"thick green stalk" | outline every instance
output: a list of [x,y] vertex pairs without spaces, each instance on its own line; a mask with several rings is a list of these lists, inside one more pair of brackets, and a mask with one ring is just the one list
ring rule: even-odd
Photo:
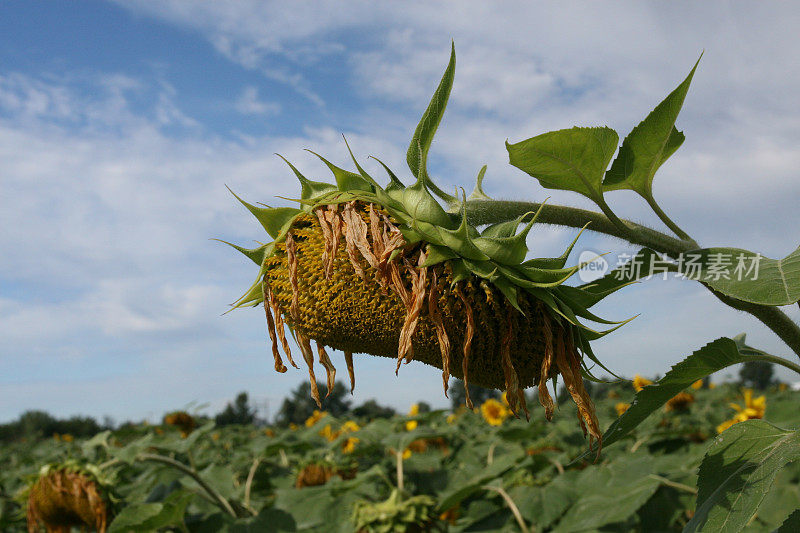
[[[630,228],[631,232],[624,232],[601,213],[567,206],[545,204],[539,216],[539,222],[570,227],[581,228],[589,222],[589,230],[616,237],[622,240],[661,252],[674,259],[681,254],[698,248],[697,242],[677,239],[648,227],[622,219],[623,224]],[[754,316],[771,330],[793,350],[796,355],[800,358],[800,326],[777,307],[750,303],[724,295],[708,286],[703,285],[724,303],[732,308],[746,312]],[[469,222],[475,226],[512,220],[530,211],[537,211],[542,204],[535,202],[492,200],[472,200],[466,202],[466,211]]]

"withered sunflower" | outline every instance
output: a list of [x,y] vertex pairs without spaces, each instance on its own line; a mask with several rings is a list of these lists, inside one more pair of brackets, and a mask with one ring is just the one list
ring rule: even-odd
[[28,532],[38,532],[43,525],[47,531],[70,531],[72,527],[88,528],[103,533],[112,517],[112,505],[108,490],[101,480],[100,471],[91,466],[81,466],[71,462],[43,466],[37,478],[29,488],[27,499],[27,522]]
[[[257,280],[232,307],[263,305],[277,372],[286,371],[278,345],[296,368],[284,330],[288,326],[308,367],[313,398],[320,404],[311,339],[316,343],[316,358],[326,371],[329,392],[334,386],[335,369],[325,347],[343,351],[352,391],[355,385],[353,354],[358,353],[397,358],[397,367],[414,359],[441,369],[445,393],[450,375],[464,380],[468,407],[473,408],[466,383],[505,390],[509,407],[516,416],[520,407],[528,414],[523,388],[536,386],[548,420],[555,408],[546,383],[560,374],[578,408],[580,424],[593,440],[602,437],[592,402],[583,385],[582,374],[588,369],[583,355],[599,364],[588,343],[608,332],[597,332],[580,323],[578,316],[609,324],[586,310],[614,290],[594,292],[564,284],[582,265],[565,266],[577,236],[560,257],[527,259],[526,237],[536,221],[538,212],[478,229],[467,215],[465,194],[458,198],[444,193],[426,173],[426,155],[449,95],[455,64],[454,52],[447,70],[412,139],[407,158],[416,183],[408,187],[382,162],[391,182],[384,188],[352,157],[357,172],[346,171],[317,154],[334,175],[335,184],[312,181],[286,160],[302,187],[298,207],[258,207],[236,197],[259,221],[273,241],[251,250],[231,245],[260,266]],[[491,200],[482,190],[483,168],[470,201]],[[447,209],[437,201],[432,192],[447,201]]]

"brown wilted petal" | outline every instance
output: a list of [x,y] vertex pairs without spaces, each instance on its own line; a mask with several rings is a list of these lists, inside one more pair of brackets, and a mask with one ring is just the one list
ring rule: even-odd
[[428,298],[428,306],[429,316],[435,327],[437,335],[438,342],[442,356],[442,366],[443,370],[442,374],[444,391],[445,397],[448,397],[448,388],[450,373],[450,344],[449,340],[438,305],[438,300],[439,299],[437,270],[432,269],[430,286]]
[[350,391],[352,396],[354,390],[355,384],[355,378],[353,360],[353,356],[352,352],[345,351],[344,353],[346,364],[351,385],[351,389]]
[[330,279],[330,274],[332,270],[332,264],[335,256],[333,254],[333,231],[325,215],[326,211],[324,207],[320,207],[315,210],[315,213],[318,219],[325,243],[325,244],[322,254],[322,261],[325,271],[326,278]]
[[314,365],[314,359],[309,339],[299,332],[297,332],[296,335],[297,341],[304,359],[309,369],[309,374],[312,398],[314,399],[320,409],[322,408],[316,379],[313,367]]
[[378,261],[373,252],[367,237],[368,228],[361,215],[354,206],[355,202],[350,202],[345,204],[343,212],[344,219],[347,225],[346,230],[346,239],[353,242],[358,250],[370,266],[377,269],[378,267]]
[[552,419],[554,408],[553,400],[547,388],[547,382],[551,367],[554,361],[553,333],[550,319],[548,314],[540,303],[538,309],[540,318],[542,322],[542,330],[545,342],[545,347],[544,354],[540,370],[538,386],[538,392],[540,403],[545,408],[545,416],[548,421]]
[[285,326],[278,300],[273,291],[270,290],[268,294],[270,306],[274,314],[277,334],[288,360],[293,367],[300,368],[293,360],[291,353],[290,347],[285,334]]
[[407,308],[407,312],[403,326],[400,333],[398,351],[398,358],[396,372],[398,372],[403,357],[406,357],[405,362],[409,363],[413,358],[412,338],[425,300],[425,286],[427,278],[427,268],[419,266],[424,263],[426,256],[425,251],[420,251],[417,268],[410,264],[408,266],[408,270],[412,277],[412,290],[410,306]]
[[583,384],[583,380],[580,370],[579,356],[570,339],[566,339],[569,344],[565,345],[564,340],[565,335],[559,335],[557,338],[556,363],[564,381],[566,387],[578,407],[579,419],[585,435],[588,431],[591,447],[595,439],[598,443],[597,453],[598,457],[602,446],[602,436],[592,401]]
[[378,258],[382,255],[384,249],[380,219],[375,210],[371,202],[368,207],[370,220],[369,225],[370,233],[372,238],[373,250],[374,255]]
[[464,305],[467,321],[463,349],[462,372],[466,398],[466,404],[469,409],[474,408],[469,392],[468,383],[468,364],[472,341],[475,331],[475,322],[472,307],[460,288],[459,284],[456,284],[454,291]]
[[513,366],[510,354],[511,348],[511,344],[514,338],[513,327],[513,314],[515,310],[510,304],[507,308],[506,323],[506,327],[501,342],[501,362],[503,369],[505,379],[506,391],[506,400],[511,410],[515,417],[519,418],[517,411],[518,406],[521,406],[525,412],[527,421],[530,419],[524,394],[520,387],[517,373]]
[[328,205],[328,209],[325,214],[327,220],[330,225],[332,232],[332,240],[331,259],[326,272],[326,277],[329,279],[333,271],[334,264],[334,260],[336,257],[341,236],[342,236],[342,221],[338,211],[338,204]]
[[280,373],[284,373],[287,369],[282,362],[278,347],[276,335],[275,325],[269,304],[268,287],[265,275],[265,279],[262,282],[263,305],[266,316],[268,333],[271,341],[271,345],[274,361],[275,370]]
[[319,361],[326,370],[327,378],[327,390],[326,398],[330,395],[334,387],[336,370],[327,353],[323,344],[317,342],[317,348]]

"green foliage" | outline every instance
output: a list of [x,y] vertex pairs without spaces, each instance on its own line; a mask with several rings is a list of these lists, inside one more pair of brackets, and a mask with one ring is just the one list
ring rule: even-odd
[[[599,462],[570,461],[583,451],[587,443],[572,419],[576,409],[569,404],[559,407],[567,415],[547,424],[542,408],[531,404],[532,423],[508,418],[500,427],[489,426],[478,413],[461,411],[448,421],[448,412],[433,411],[416,416],[418,428],[405,431],[406,415],[371,421],[327,416],[310,428],[261,430],[251,425],[203,426],[184,439],[178,432],[145,425],[100,433],[88,440],[65,443],[50,438],[4,446],[0,451],[0,524],[10,533],[25,531],[24,498],[15,498],[44,464],[55,463],[67,454],[82,462],[104,463],[103,476],[114,480],[118,512],[108,531],[265,531],[354,532],[358,526],[377,531],[412,530],[406,525],[423,522],[436,531],[518,531],[517,520],[497,488],[509,495],[529,529],[537,531],[680,531],[685,527],[706,524],[703,530],[720,531],[719,520],[746,521],[752,531],[771,531],[784,525],[784,531],[793,531],[791,514],[800,504],[800,462],[796,461],[798,433],[756,420],[737,424],[715,439],[715,426],[732,415],[729,403],[738,401],[739,387],[724,384],[712,389],[691,390],[697,399],[684,413],[656,410],[628,436],[605,448]],[[620,384],[597,396],[596,405],[601,423],[607,425],[615,419],[614,404],[633,398],[633,388]],[[781,420],[793,416],[800,392],[768,390],[767,418]],[[295,488],[298,472],[307,464],[324,464],[345,472],[344,479],[335,474],[323,485]],[[336,431],[348,420],[356,421],[361,429],[330,440],[319,434],[326,424]],[[396,449],[409,446],[412,452],[402,463],[404,492],[398,491]],[[360,439],[352,452],[345,454],[341,444],[349,435]],[[425,447],[411,444],[424,439],[430,443]],[[734,500],[739,492],[752,498]]]
[[[311,388],[309,383],[304,382],[289,394],[291,395],[283,401],[276,418],[276,424],[282,427],[287,426],[291,423],[302,424],[319,408],[311,397]],[[328,394],[326,385],[318,384],[322,401],[322,410],[335,417],[346,415],[350,410],[349,390],[340,382],[336,382],[332,391]]]
[[[753,252],[736,248],[711,248],[689,252],[699,256],[697,263],[701,268],[686,275],[692,279],[697,279],[726,295],[748,302],[773,306],[794,304],[800,299],[800,247],[780,260],[774,260]],[[714,264],[728,267],[729,276],[720,276],[711,271]],[[743,265],[743,270],[734,273],[738,265]],[[757,269],[749,270],[753,264],[757,264]]]
[[237,396],[233,404],[228,403],[223,411],[216,415],[215,420],[216,425],[223,426],[233,424],[240,424],[244,425],[251,424],[255,421],[256,415],[255,409],[251,408],[249,404],[248,394],[245,392],[240,392]]
[[773,374],[773,364],[763,361],[746,361],[741,367],[739,373],[740,382],[743,386],[753,388],[759,390],[765,390],[774,383]]
[[[458,409],[466,404],[466,395],[463,381],[459,379],[451,379],[448,388],[448,395],[450,399],[451,406],[454,411]],[[472,384],[468,384],[469,391],[471,399],[475,405],[480,405],[490,398],[500,400],[500,395],[499,391],[493,389],[489,389]]]
[[657,170],[681,145],[685,138],[682,132],[678,131],[674,125],[687,93],[693,76],[697,67],[697,62],[685,80],[656,107],[624,140],[617,155],[603,182],[603,190],[631,189],[648,200],[652,200],[652,181]]
[[718,436],[701,464],[698,482],[697,512],[684,531],[741,531],[750,523],[761,503],[769,492],[778,473],[786,464],[800,459],[800,431],[783,430],[761,420],[750,420],[733,426]]
[[602,199],[603,177],[610,161],[617,148],[618,135],[613,129],[606,127],[584,128],[574,127],[572,128],[550,132],[513,144],[506,143],[511,164],[538,179],[544,188],[569,190],[577,192],[597,202]]

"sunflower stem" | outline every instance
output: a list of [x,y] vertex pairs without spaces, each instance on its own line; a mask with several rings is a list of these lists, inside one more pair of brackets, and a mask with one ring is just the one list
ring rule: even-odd
[[[630,243],[650,248],[673,258],[677,258],[681,254],[698,248],[697,242],[678,239],[648,227],[624,219],[620,220],[625,226],[631,229],[630,233],[624,232],[604,214],[583,209],[566,206],[533,202],[494,200],[468,200],[465,207],[469,223],[476,226],[513,220],[531,211],[535,212],[542,206],[538,221],[543,223],[580,228],[590,223],[587,229],[615,237]],[[725,304],[735,309],[747,312],[755,317],[776,334],[800,359],[800,326],[777,307],[750,303],[724,295],[708,286],[703,285]]]
[[674,223],[660,207],[651,193],[650,195],[644,197],[648,204],[655,213],[662,221],[668,227],[681,239],[692,243],[697,247],[697,243],[684,231],[675,223]]
[[483,487],[486,490],[497,492],[502,497],[514,516],[520,528],[523,533],[531,533],[535,530],[528,528],[516,504],[507,492],[501,487],[487,485]]
[[403,451],[395,451],[396,459],[396,471],[397,483],[398,495],[402,494],[404,489],[403,472]]
[[158,462],[172,467],[177,469],[193,478],[204,491],[209,495],[216,505],[236,519],[238,516],[229,502],[203,479],[195,469],[188,467],[182,463],[172,458],[156,454],[146,453],[137,455],[137,459],[144,461]]
[[248,509],[254,516],[258,513],[250,507],[250,503],[251,489],[255,474],[262,458],[256,457],[253,461],[247,477],[245,485],[244,502],[244,507]]

